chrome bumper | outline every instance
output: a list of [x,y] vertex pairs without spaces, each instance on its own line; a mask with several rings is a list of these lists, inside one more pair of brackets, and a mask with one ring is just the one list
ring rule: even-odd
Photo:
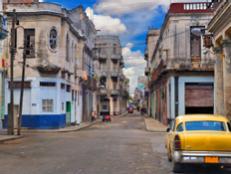
[[219,157],[219,164],[230,165],[231,165],[231,152],[219,152],[213,151],[215,152],[203,151],[175,151],[173,157],[174,155],[174,162],[181,163],[187,163],[200,164],[204,164],[205,162],[205,157]]

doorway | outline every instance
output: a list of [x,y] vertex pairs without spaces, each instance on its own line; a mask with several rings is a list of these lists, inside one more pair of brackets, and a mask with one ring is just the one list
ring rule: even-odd
[[69,125],[71,124],[71,102],[67,101],[69,102],[66,102],[66,124]]

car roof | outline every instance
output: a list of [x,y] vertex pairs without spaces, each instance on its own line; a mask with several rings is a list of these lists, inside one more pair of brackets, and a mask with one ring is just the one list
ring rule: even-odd
[[211,121],[218,121],[225,122],[229,121],[228,118],[220,115],[216,115],[202,114],[197,114],[195,115],[186,115],[178,116],[176,119],[177,122],[181,122],[194,121],[204,121],[202,120]]

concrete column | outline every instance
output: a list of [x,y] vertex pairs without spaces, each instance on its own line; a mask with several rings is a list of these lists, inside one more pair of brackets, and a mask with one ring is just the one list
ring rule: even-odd
[[110,97],[110,105],[109,103],[110,107],[110,115],[114,115],[114,104],[113,97]]
[[223,60],[222,49],[220,48],[216,48],[215,51],[216,55],[215,72],[215,90],[214,94],[215,98],[215,114],[220,114],[224,115],[224,84],[223,67]]
[[231,120],[231,41],[230,39],[228,40],[224,40],[223,44],[224,52],[224,72],[223,70],[224,74],[223,74],[224,76],[224,107],[225,115],[229,117]]

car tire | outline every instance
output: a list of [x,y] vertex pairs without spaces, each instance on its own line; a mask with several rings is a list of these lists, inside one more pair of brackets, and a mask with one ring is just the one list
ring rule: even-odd
[[179,163],[173,163],[173,172],[176,173],[183,173],[183,165]]

